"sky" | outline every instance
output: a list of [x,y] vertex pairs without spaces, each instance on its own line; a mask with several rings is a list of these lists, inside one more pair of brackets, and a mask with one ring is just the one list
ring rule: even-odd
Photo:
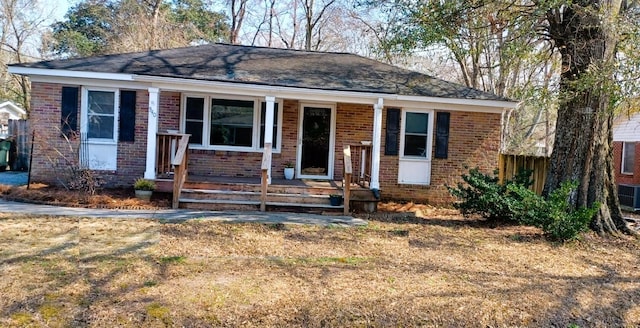
[[78,1],[74,0],[52,0],[50,1],[45,1],[45,10],[53,10],[53,14],[51,18],[50,17],[51,22],[63,20],[64,16],[70,7],[74,5]]

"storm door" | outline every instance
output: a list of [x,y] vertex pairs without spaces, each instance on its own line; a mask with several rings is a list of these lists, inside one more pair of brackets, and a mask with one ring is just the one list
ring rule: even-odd
[[333,179],[333,173],[335,125],[335,107],[330,105],[306,104],[302,104],[300,111],[300,119],[298,143],[297,176],[301,178],[318,179]]

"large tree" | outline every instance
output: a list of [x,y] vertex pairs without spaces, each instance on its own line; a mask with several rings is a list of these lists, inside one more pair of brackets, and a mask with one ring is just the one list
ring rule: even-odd
[[566,3],[546,11],[548,25],[547,34],[562,57],[562,70],[560,84],[561,93],[558,115],[555,146],[551,158],[550,170],[545,187],[546,192],[556,189],[564,180],[577,180],[580,184],[572,199],[574,206],[589,206],[595,202],[600,202],[600,208],[592,223],[592,228],[601,233],[631,232],[622,216],[615,187],[612,144],[612,126],[615,106],[618,99],[617,85],[623,81],[616,81],[615,69],[621,42],[625,41],[625,14],[634,14],[634,10],[629,3],[620,0],[606,1],[589,0]]
[[15,76],[8,73],[7,64],[33,61],[37,59],[37,41],[43,30],[47,18],[51,13],[44,9],[42,3],[37,0],[0,0],[0,101],[12,100],[22,106],[25,110],[29,111],[29,102],[28,93],[30,86],[26,76]]
[[[629,42],[639,34],[636,3],[619,0],[585,1],[540,0],[498,1],[488,2],[479,0],[419,1],[391,0],[396,8],[401,7],[407,18],[402,25],[396,25],[390,45],[402,49],[421,49],[435,45],[447,49],[459,66],[462,83],[506,96],[518,96],[517,87],[525,76],[544,83],[548,90],[557,91],[558,103],[558,116],[556,124],[556,142],[551,158],[550,170],[544,191],[548,193],[559,187],[564,180],[579,181],[579,188],[570,196],[574,207],[589,206],[596,202],[602,204],[593,220],[592,229],[602,233],[632,233],[622,218],[613,178],[612,123],[616,106],[625,96],[619,91],[629,91],[620,75],[620,60],[628,61],[638,53],[639,43]],[[553,57],[561,59],[557,88],[553,88],[554,71],[543,61]],[[633,70],[626,69],[626,74],[634,74]],[[521,66],[529,61],[529,68]]]

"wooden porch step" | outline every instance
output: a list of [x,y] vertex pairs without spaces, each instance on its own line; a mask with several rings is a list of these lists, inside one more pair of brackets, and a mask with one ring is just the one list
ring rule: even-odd
[[[253,204],[255,203],[260,204],[260,198],[261,194],[259,192],[241,191],[219,190],[189,189],[183,189],[180,201],[189,201],[193,202],[197,200],[214,200],[217,202],[224,202],[240,204],[241,203]],[[326,195],[277,193],[267,192],[267,204],[273,203],[276,204],[298,204],[298,206],[304,206],[325,205],[329,204],[329,197]]]
[[344,207],[343,205],[335,206],[333,206],[329,204],[312,204],[298,203],[276,202],[269,202],[270,201],[266,202],[267,207],[268,206],[289,207],[301,207],[314,208],[335,209],[343,209]]
[[185,198],[180,198],[180,203],[190,203],[213,204],[221,204],[244,205],[260,205],[260,201],[240,200],[217,199],[207,199]]

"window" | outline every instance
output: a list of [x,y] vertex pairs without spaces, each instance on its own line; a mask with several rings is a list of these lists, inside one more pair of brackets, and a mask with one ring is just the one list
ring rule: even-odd
[[635,150],[635,142],[623,142],[622,159],[622,163],[621,172],[624,174],[634,174]]
[[114,140],[115,130],[115,124],[116,120],[115,113],[116,102],[115,101],[115,92],[111,91],[102,91],[88,90],[87,95],[87,135],[89,139],[103,139]]
[[245,147],[250,147],[253,145],[252,140],[253,133],[254,101],[227,100],[221,99],[212,99],[211,112],[211,122],[210,145],[219,145]]
[[204,110],[205,98],[200,98],[189,97],[186,99],[185,112],[185,133],[191,134],[190,143],[195,144],[202,144],[202,140],[204,123]]
[[[186,95],[183,100],[182,126],[185,133],[191,134],[190,143],[193,148],[221,150],[260,151],[264,146],[266,103],[257,98],[233,99],[211,96],[196,96]],[[274,103],[274,124],[273,139],[274,151],[279,151],[280,145],[279,136],[281,132],[281,103]]]
[[429,130],[429,113],[423,113],[407,112],[405,119],[404,142],[404,149],[403,156],[414,156],[427,158],[427,152],[428,148]]

